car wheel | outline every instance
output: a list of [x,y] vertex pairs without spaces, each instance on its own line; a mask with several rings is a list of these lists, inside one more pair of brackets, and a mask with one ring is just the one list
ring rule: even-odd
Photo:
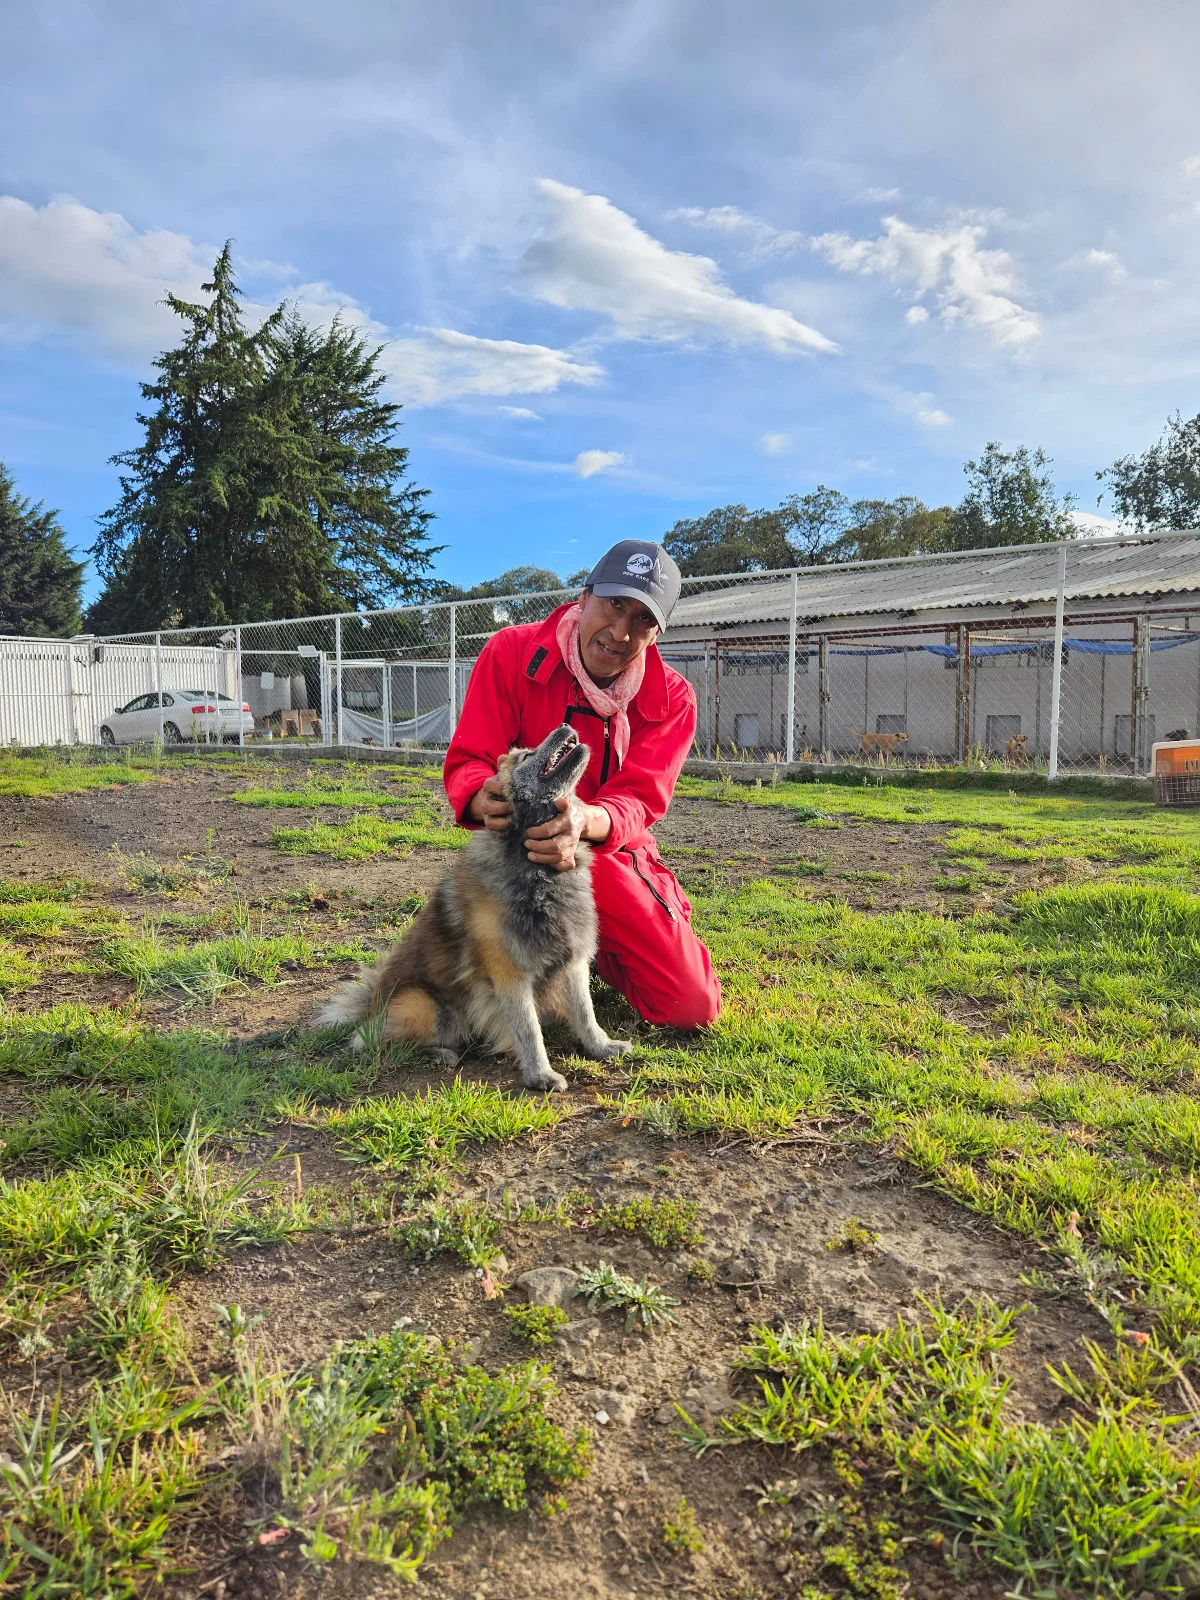
[[163,732],[164,741],[169,744],[179,744],[183,742],[182,736],[176,724],[170,721],[164,723]]
[[100,729],[100,741],[103,746],[115,746],[117,742],[113,730],[105,724]]

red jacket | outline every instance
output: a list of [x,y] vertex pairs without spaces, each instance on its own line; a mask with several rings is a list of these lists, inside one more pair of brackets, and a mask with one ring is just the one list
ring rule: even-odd
[[697,721],[696,696],[690,683],[662,661],[656,646],[648,647],[643,682],[629,709],[630,739],[624,762],[618,770],[607,720],[593,711],[565,663],[555,635],[563,606],[543,622],[507,627],[489,639],[472,671],[459,720],[444,763],[444,783],[449,800],[460,823],[472,798],[495,771],[500,757],[512,746],[534,747],[566,720],[593,752],[577,790],[580,800],[605,807],[613,822],[608,839],[592,848],[601,853],[652,843],[647,830],[667,811],[680,770],[692,744]]

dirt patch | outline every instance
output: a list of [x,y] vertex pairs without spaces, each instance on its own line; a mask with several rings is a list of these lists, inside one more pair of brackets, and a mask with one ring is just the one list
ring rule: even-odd
[[[445,871],[453,853],[417,845],[394,857],[353,861],[282,854],[271,846],[274,829],[348,820],[355,812],[333,807],[303,809],[244,806],[230,796],[262,781],[258,772],[168,772],[161,782],[40,799],[11,798],[7,826],[23,846],[0,854],[0,873],[18,882],[83,878],[90,887],[77,904],[112,907],[137,930],[143,919],[161,924],[167,937],[180,937],[170,919],[212,917],[212,928],[192,931],[191,937],[219,937],[232,930],[227,914],[234,903],[246,908],[253,933],[301,932],[315,943],[362,941],[368,947],[385,947],[399,907],[412,897],[428,895]],[[134,981],[116,975],[50,971],[39,984],[10,996],[12,1010],[34,1013],[60,1003],[133,1009],[163,1025],[210,1025],[244,1038],[311,1017],[328,993],[357,969],[353,959],[311,968],[267,988],[235,989],[201,1005],[181,990],[135,999]],[[144,854],[167,869],[184,857],[209,852],[230,864],[229,879],[198,891],[175,894],[133,892],[119,860]],[[95,939],[55,935],[66,968],[72,955],[86,956]],[[453,821],[441,790],[431,784],[428,798],[445,824]],[[288,769],[289,788],[329,769]],[[408,808],[399,805],[372,812],[387,820],[404,820]]]
[[[920,1318],[924,1299],[988,1296],[1005,1305],[1026,1300],[1019,1276],[1029,1262],[1010,1241],[911,1179],[886,1158],[820,1161],[821,1146],[766,1149],[701,1140],[667,1145],[595,1111],[535,1140],[487,1150],[463,1174],[463,1198],[546,1203],[583,1189],[597,1202],[667,1196],[696,1202],[705,1243],[689,1251],[660,1251],[629,1235],[597,1235],[552,1224],[507,1225],[502,1240],[507,1284],[534,1267],[614,1264],[626,1275],[659,1283],[679,1301],[680,1327],[627,1334],[617,1313],[590,1319],[581,1305],[570,1313],[582,1326],[546,1353],[562,1390],[556,1420],[590,1429],[596,1463],[562,1519],[484,1517],[463,1527],[425,1570],[425,1581],[446,1596],[505,1595],[536,1597],[674,1593],[681,1586],[724,1595],[742,1578],[750,1595],[787,1594],[770,1518],[758,1515],[752,1484],[806,1474],[814,1489],[829,1490],[817,1462],[739,1446],[697,1463],[681,1443],[678,1405],[709,1430],[754,1384],[732,1365],[751,1328],[820,1318],[835,1332],[877,1331],[897,1317]],[[389,1328],[404,1318],[462,1346],[489,1371],[531,1355],[501,1312],[522,1293],[488,1301],[479,1272],[449,1257],[409,1261],[382,1225],[239,1254],[214,1273],[179,1285],[180,1302],[194,1341],[196,1368],[221,1370],[211,1305],[235,1303],[259,1316],[271,1357],[287,1368],[319,1359],[335,1341]],[[1012,1414],[1053,1420],[1062,1395],[1045,1378],[1044,1363],[1080,1362],[1082,1337],[1104,1338],[1104,1324],[1081,1304],[1049,1299],[1027,1310],[1004,1366],[1014,1376]],[[351,1173],[324,1135],[293,1126],[266,1134],[244,1157],[299,1154],[308,1181],[346,1183]],[[706,1551],[681,1563],[664,1546],[662,1524],[683,1495],[695,1511]],[[973,1591],[932,1558],[923,1566],[919,1594],[1001,1596],[1006,1586],[975,1574]],[[863,1254],[826,1248],[853,1217],[879,1237]],[[234,1561],[229,1594],[265,1592],[261,1561]],[[392,1592],[375,1575],[345,1575],[336,1592],[357,1595]],[[287,1593],[307,1593],[298,1570],[273,1554],[266,1566],[288,1581]],[[713,1283],[698,1286],[688,1272],[698,1258],[713,1268]]]
[[[586,1600],[686,1593],[758,1600],[797,1594],[800,1584],[777,1538],[786,1512],[761,1512],[749,1486],[783,1476],[799,1478],[802,1494],[837,1492],[821,1452],[799,1457],[743,1446],[695,1460],[680,1442],[678,1405],[708,1430],[752,1387],[733,1365],[752,1328],[821,1318],[836,1333],[870,1332],[927,1314],[922,1302],[986,1296],[1004,1306],[1032,1303],[1002,1364],[1012,1378],[1011,1414],[1051,1422],[1062,1413],[1045,1364],[1086,1366],[1082,1339],[1106,1340],[1107,1328],[1082,1300],[1033,1295],[1020,1283],[1031,1253],[927,1187],[882,1154],[835,1158],[823,1135],[761,1148],[747,1141],[660,1141],[597,1106],[596,1089],[619,1090],[621,1071],[574,1072],[569,1119],[548,1134],[472,1153],[455,1178],[456,1196],[494,1207],[503,1195],[543,1207],[581,1190],[598,1203],[650,1197],[694,1202],[705,1243],[686,1251],[659,1251],[637,1237],[548,1223],[505,1225],[501,1279],[509,1285],[532,1267],[613,1264],[625,1275],[658,1283],[679,1302],[680,1326],[626,1334],[616,1312],[590,1319],[578,1303],[569,1314],[584,1325],[546,1352],[561,1390],[556,1420],[591,1432],[595,1465],[561,1517],[474,1515],[428,1565],[422,1583],[448,1600]],[[314,942],[389,943],[413,898],[430,892],[453,855],[417,846],[405,858],[356,862],[281,855],[270,846],[274,828],[348,819],[346,809],[284,810],[238,806],[229,797],[258,774],[172,770],[160,784],[9,803],[7,826],[24,847],[0,853],[0,872],[19,881],[85,877],[93,887],[74,904],[110,907],[129,919],[195,918],[177,937],[221,937],[236,902],[264,934],[301,931]],[[410,1319],[492,1370],[531,1357],[477,1271],[450,1257],[409,1261],[383,1221],[312,1232],[283,1247],[238,1250],[217,1271],[175,1285],[198,1377],[223,1370],[212,1306],[236,1303],[254,1317],[271,1360],[288,1369],[319,1360],[334,1343]],[[682,799],[656,830],[665,858],[694,889],[767,876],[801,880],[812,898],[841,897],[863,910],[972,910],[1039,879],[1036,865],[1003,865],[1003,884],[951,894],[934,881],[965,870],[947,860],[948,827],[919,823],[806,827],[785,810]],[[311,1019],[331,988],[355,968],[349,959],[282,972],[279,983],[229,992],[202,1006],[166,992],[138,999],[128,978],[57,970],[10,1002],[33,1013],[64,1000],[133,1011],[165,1029],[206,1024],[246,1039]],[[337,1568],[320,1582],[300,1563],[296,1541],[249,1552],[235,1499],[224,1522],[197,1533],[196,1571],[169,1588],[174,1600],[410,1594],[379,1567]],[[294,1123],[222,1146],[222,1159],[288,1180],[298,1156],[302,1183],[404,1209],[396,1178],[351,1162],[322,1131]],[[232,864],[230,880],[184,896],[132,893],[112,852],[146,853],[164,865],[206,847]],[[1000,1600],[1008,1585],[970,1566],[953,1570],[920,1543],[921,1515],[908,1507],[910,1594]],[[61,1383],[70,1402],[89,1376],[60,1362],[44,1372],[12,1359],[3,1366],[3,1386],[17,1399]],[[694,1510],[704,1551],[673,1555],[662,1528],[683,1495]],[[434,1069],[389,1071],[377,1090],[408,1095],[448,1079]],[[38,1096],[12,1080],[1,1086],[0,1121],[26,1115]],[[989,1028],[988,1006],[956,997],[948,1014],[978,1031]],[[463,1076],[511,1088],[510,1065],[467,1061]],[[96,943],[83,934],[54,935],[64,968]],[[636,1033],[621,1002],[602,1001],[602,1020],[620,1035]],[[853,1220],[875,1238],[859,1250],[828,1248]],[[309,770],[289,767],[289,781],[299,787]]]
[[[686,798],[678,800],[655,830],[663,855],[686,885],[701,890],[767,876],[804,880],[806,892],[816,899],[841,898],[859,910],[920,909],[938,913],[965,914],[992,906],[998,901],[1041,880],[1044,868],[1026,863],[1004,863],[988,868],[988,876],[1002,881],[986,884],[948,855],[951,825],[879,823],[839,818],[840,826],[813,826],[797,821],[788,810]],[[946,889],[943,880],[967,879],[962,888]]]

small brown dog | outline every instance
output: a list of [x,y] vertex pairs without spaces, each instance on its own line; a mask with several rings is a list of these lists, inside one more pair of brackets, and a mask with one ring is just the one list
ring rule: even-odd
[[1028,734],[1020,733],[1012,736],[1007,740],[1005,748],[1006,759],[1011,762],[1015,762],[1022,765],[1026,763]]
[[892,757],[899,745],[908,741],[907,732],[897,733],[860,733],[851,725],[851,731],[859,741],[862,755],[869,761],[876,752],[883,760]]

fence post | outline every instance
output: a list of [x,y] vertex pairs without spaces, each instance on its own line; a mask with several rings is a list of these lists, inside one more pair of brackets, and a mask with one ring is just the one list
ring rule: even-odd
[[1134,776],[1140,776],[1148,769],[1151,744],[1149,710],[1150,684],[1149,680],[1152,633],[1149,617],[1143,616],[1134,620],[1134,714],[1131,726],[1131,749]]
[[448,673],[449,740],[453,738],[457,723],[457,691],[456,674],[457,670],[456,649],[456,604],[450,603],[449,632]]
[[1058,778],[1062,664],[1065,594],[1066,547],[1063,543],[1058,550],[1058,572],[1054,648],[1052,670],[1048,780],[1053,782]]
[[65,727],[67,736],[64,742],[70,746],[78,742],[78,737],[74,704],[73,679],[73,654],[72,647],[68,641],[64,646],[63,659],[65,683]]
[[381,707],[383,722],[383,748],[388,749],[392,748],[391,668],[389,663],[385,658],[382,669],[382,684]]
[[791,605],[790,616],[786,738],[785,759],[789,766],[795,759],[795,710],[797,649],[798,572],[793,570],[791,578]]
[[818,685],[819,759],[826,763],[829,743],[828,710],[830,695],[828,681],[828,636],[823,634],[818,637]]
[[242,632],[241,625],[237,625],[234,630],[235,636],[235,679],[238,722],[238,742],[239,748],[244,748],[244,714],[242,708],[243,702],[242,653]]
[[720,681],[720,641],[714,641],[714,759],[720,759],[720,710],[721,704]]
[[[710,760],[713,755],[712,685],[711,646],[707,641],[704,646],[705,678],[704,730],[707,752]],[[1198,687],[1198,702],[1200,702],[1200,687]]]
[[342,619],[339,614],[335,619],[335,674],[336,696],[336,741],[339,745],[345,741],[341,721],[343,704]]
[[955,758],[957,763],[965,764],[968,758],[970,739],[969,714],[969,634],[964,624],[958,624],[956,630],[956,743]]
[[155,633],[155,671],[158,702],[158,736],[160,747],[164,741],[164,716],[163,693],[162,658],[162,636],[160,631]]

